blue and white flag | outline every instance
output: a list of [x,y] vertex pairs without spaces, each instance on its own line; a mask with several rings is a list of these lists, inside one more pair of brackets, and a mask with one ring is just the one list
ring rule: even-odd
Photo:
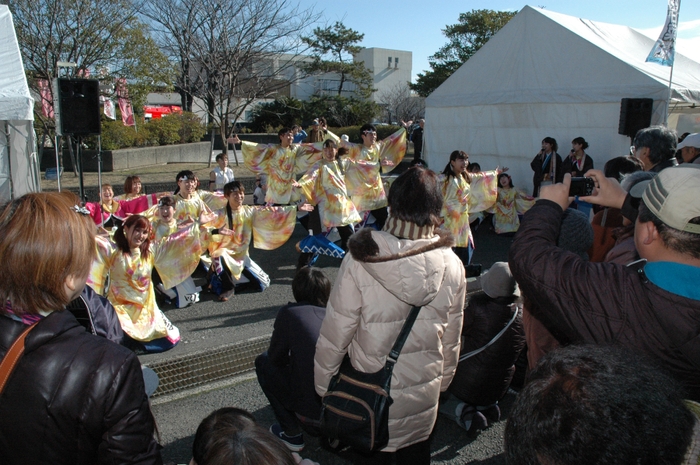
[[666,66],[672,67],[675,55],[675,45],[678,23],[678,17],[680,5],[680,0],[668,0],[668,9],[666,21],[659,37],[647,58],[645,62],[654,62]]

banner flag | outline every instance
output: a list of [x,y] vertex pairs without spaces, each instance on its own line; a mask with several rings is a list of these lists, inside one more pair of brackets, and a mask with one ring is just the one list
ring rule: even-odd
[[41,100],[42,112],[42,116],[50,118],[54,118],[53,98],[51,86],[48,80],[43,79],[39,79],[37,82],[39,88]]
[[125,126],[135,126],[134,114],[132,106],[128,98],[128,91],[126,85],[126,78],[119,78],[117,81],[117,89],[118,103],[122,117],[122,121]]
[[105,116],[111,119],[111,120],[115,120],[116,118],[115,108],[114,103],[111,99],[101,96],[101,100],[103,101],[104,111]]
[[675,56],[675,45],[678,23],[678,17],[680,5],[680,0],[668,0],[668,10],[665,24],[658,39],[647,57],[646,62],[654,62],[666,66],[672,67]]

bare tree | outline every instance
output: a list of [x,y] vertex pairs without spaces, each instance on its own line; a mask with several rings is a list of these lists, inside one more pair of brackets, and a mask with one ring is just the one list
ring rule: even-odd
[[230,123],[238,120],[247,107],[257,99],[273,97],[284,93],[288,86],[299,77],[297,64],[303,47],[300,36],[320,17],[310,9],[304,10],[286,0],[151,0],[143,12],[160,25],[158,37],[179,65],[178,87],[187,98],[198,97],[205,101],[210,122],[219,127],[225,140],[232,135],[233,127]]
[[381,92],[378,96],[378,102],[384,109],[387,114],[388,122],[394,122],[415,120],[424,115],[425,107],[425,99],[419,96],[412,91],[407,83],[398,83],[388,89]]
[[[38,80],[51,80],[59,75],[58,62],[72,62],[78,65],[68,73],[105,70],[99,77],[109,81],[115,77],[123,77],[144,83],[169,85],[168,63],[150,38],[147,27],[138,21],[136,9],[131,0],[14,0],[9,3],[30,86],[39,93]],[[53,126],[53,121],[49,121],[39,111],[36,116],[43,122],[45,127]]]

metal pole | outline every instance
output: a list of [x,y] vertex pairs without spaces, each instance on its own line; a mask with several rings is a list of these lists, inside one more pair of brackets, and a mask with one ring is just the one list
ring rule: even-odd
[[12,173],[11,148],[11,142],[10,138],[9,125],[8,121],[5,121],[4,126],[4,130],[6,141],[7,153],[9,182],[10,184],[10,199],[14,199],[14,186]]
[[56,133],[54,138],[55,140],[55,148],[56,166],[56,170],[57,182],[58,192],[62,191],[61,190],[60,177],[60,174],[59,151],[61,147],[61,136]]
[[98,135],[98,149],[97,154],[98,176],[99,202],[100,210],[101,214],[100,215],[100,219],[101,227],[104,228],[104,215],[101,196],[102,184],[102,172],[101,167],[102,167],[101,144],[101,135]]
[[668,91],[668,96],[666,104],[666,110],[665,112],[663,125],[668,127],[668,119],[670,108],[670,104],[672,93],[672,78],[673,74],[674,64],[672,63],[670,71]]

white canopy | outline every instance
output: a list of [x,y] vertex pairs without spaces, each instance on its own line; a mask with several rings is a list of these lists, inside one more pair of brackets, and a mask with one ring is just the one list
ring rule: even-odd
[[[571,140],[581,135],[590,143],[589,153],[599,169],[609,158],[629,154],[630,138],[618,134],[621,98],[650,98],[654,100],[652,124],[660,124],[663,120],[668,94],[669,67],[644,62],[655,41],[629,27],[596,22],[526,6],[470,59],[426,99],[425,159],[434,170],[441,170],[453,150],[466,150],[470,155],[470,161],[479,163],[483,169],[494,169],[497,165],[510,167],[515,186],[530,190],[532,178],[529,162],[539,150],[543,137],[554,137],[559,143],[559,153],[563,156],[569,153]],[[671,112],[681,112],[700,103],[700,64],[676,53],[673,77]],[[673,115],[669,120],[672,127],[678,116]]]
[[33,111],[34,101],[29,91],[11,14],[7,5],[0,5],[0,77],[0,202],[5,202],[29,192],[40,190],[40,186],[35,137],[33,126]]

